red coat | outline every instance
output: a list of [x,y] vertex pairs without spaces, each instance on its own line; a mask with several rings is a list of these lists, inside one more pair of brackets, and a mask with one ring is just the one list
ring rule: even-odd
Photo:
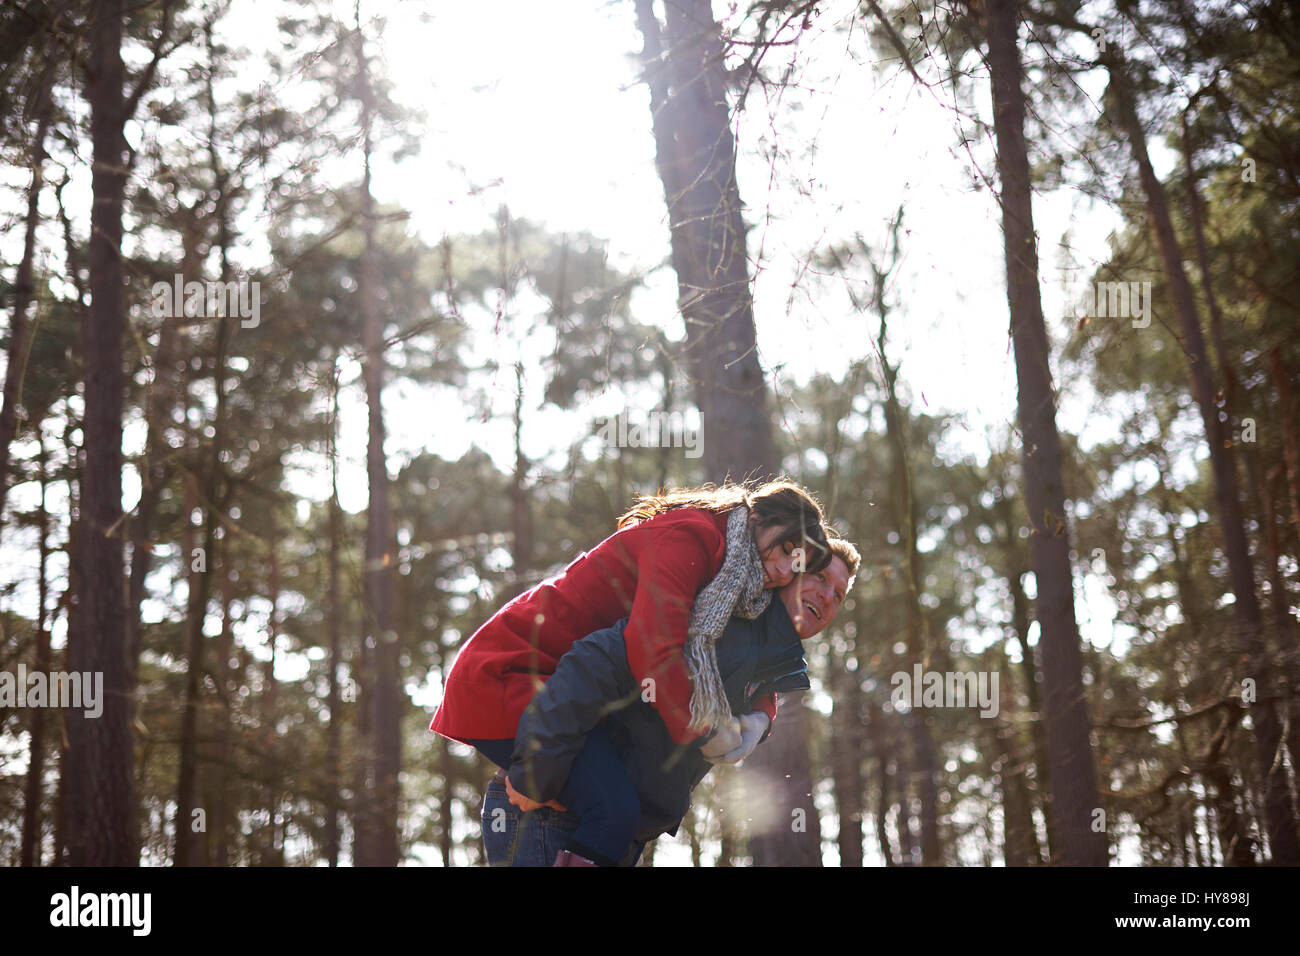
[[[638,682],[654,678],[654,705],[676,743],[688,743],[700,735],[688,731],[692,685],[683,653],[691,610],[697,592],[717,574],[725,558],[727,514],[694,509],[676,509],[621,530],[577,558],[559,574],[511,600],[473,634],[460,651],[445,681],[443,698],[430,729],[453,740],[512,739],[524,710],[572,643],[627,616],[625,635],[629,667]],[[755,706],[775,719],[775,695],[768,695]]]

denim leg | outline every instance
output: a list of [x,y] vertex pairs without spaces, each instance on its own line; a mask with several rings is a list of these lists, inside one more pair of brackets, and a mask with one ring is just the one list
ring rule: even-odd
[[509,800],[505,786],[494,778],[488,786],[483,803],[481,817],[481,832],[487,864],[492,867],[511,866],[516,855],[521,833],[521,812]]
[[[487,865],[491,867],[551,867],[561,850],[568,848],[570,839],[580,822],[573,814],[544,807],[525,814],[509,801],[504,785],[494,781],[489,785],[482,809],[482,834]],[[643,851],[645,843],[633,841],[620,865],[634,868]]]
[[570,836],[578,826],[578,819],[573,815],[544,807],[526,814],[509,801],[505,785],[494,779],[489,785],[484,800],[481,818],[481,830],[487,864],[493,867],[551,867],[561,850],[566,848]]

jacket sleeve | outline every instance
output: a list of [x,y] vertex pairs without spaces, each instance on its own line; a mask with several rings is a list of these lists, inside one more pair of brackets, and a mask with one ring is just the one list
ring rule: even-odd
[[690,615],[697,591],[716,574],[712,556],[704,540],[691,532],[674,529],[664,531],[645,546],[638,560],[638,581],[626,630],[626,657],[633,677],[638,684],[651,692],[647,697],[664,722],[674,743],[686,745],[711,729],[689,730],[692,685],[684,654]]
[[640,699],[626,666],[621,624],[600,630],[574,643],[558,662],[555,670],[527,707],[516,730],[515,748],[508,774],[512,786],[520,793],[542,803],[559,798],[568,778],[574,761],[582,751],[588,734],[610,711]]

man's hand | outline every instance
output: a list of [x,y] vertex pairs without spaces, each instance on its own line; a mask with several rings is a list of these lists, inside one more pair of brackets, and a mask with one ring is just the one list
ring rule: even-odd
[[714,735],[701,749],[701,754],[707,759],[714,762],[743,743],[740,722],[735,718],[731,718],[727,723],[719,727]]
[[505,783],[509,801],[524,812],[530,812],[542,807],[549,807],[563,812],[567,809],[554,800],[540,803],[529,798],[516,791],[507,775]]
[[737,764],[751,753],[770,726],[770,719],[766,713],[758,711],[739,717],[740,735],[740,743],[731,750],[716,758],[705,755],[713,763]]

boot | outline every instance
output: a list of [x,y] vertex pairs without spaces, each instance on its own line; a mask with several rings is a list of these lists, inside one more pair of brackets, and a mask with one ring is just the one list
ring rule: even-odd
[[567,850],[562,850],[558,852],[555,862],[552,867],[597,867],[598,864],[584,857],[578,855]]

